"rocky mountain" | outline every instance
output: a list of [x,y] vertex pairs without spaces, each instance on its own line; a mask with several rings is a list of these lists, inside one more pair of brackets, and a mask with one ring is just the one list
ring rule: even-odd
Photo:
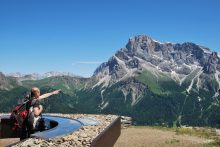
[[94,74],[99,80],[99,84],[103,83],[106,87],[109,84],[125,79],[128,77],[134,76],[144,71],[144,70],[148,70],[152,72],[152,74],[156,75],[160,73],[165,73],[170,76],[173,80],[177,82],[181,85],[189,74],[196,70],[200,71],[197,76],[198,79],[201,74],[216,74],[216,81],[219,81],[218,76],[220,69],[220,64],[219,57],[217,52],[211,52],[208,48],[197,45],[193,43],[174,44],[172,43],[161,43],[152,39],[147,36],[135,36],[137,37],[130,38],[128,43],[125,48],[120,49],[109,61],[104,63],[97,68]]
[[106,62],[100,65],[95,71],[93,76],[97,82],[93,87],[100,87],[102,101],[100,106],[101,106],[103,112],[111,112],[113,108],[117,105],[108,95],[114,96],[113,91],[117,91],[117,96],[124,100],[118,101],[121,104],[117,107],[121,107],[125,110],[120,109],[114,110],[124,112],[131,109],[130,113],[137,119],[144,118],[138,123],[150,123],[163,124],[164,122],[171,123],[169,120],[173,120],[173,124],[183,124],[187,122],[189,124],[220,124],[220,120],[216,119],[216,112],[220,111],[219,94],[220,85],[219,74],[220,68],[219,54],[216,52],[212,52],[209,48],[188,42],[180,44],[178,43],[162,43],[144,35],[141,35],[130,38],[125,48],[122,48]]
[[183,125],[208,126],[220,127],[220,97],[219,93],[220,85],[220,67],[219,54],[210,50],[209,48],[188,42],[180,44],[178,43],[162,43],[144,35],[141,35],[130,38],[126,46],[117,51],[109,60],[98,67],[91,78],[74,77],[67,74],[62,76],[55,73],[51,74],[47,74],[38,79],[27,80],[25,79],[20,80],[16,88],[4,93],[0,96],[0,102],[2,105],[1,96],[12,98],[4,104],[4,111],[10,110],[8,108],[14,101],[13,97],[8,94],[15,93],[24,93],[32,86],[37,86],[41,88],[44,93],[53,89],[62,89],[63,93],[59,96],[55,96],[53,100],[49,99],[44,102],[46,112],[79,113],[101,113],[126,115],[131,116],[136,124],[158,125],[169,126]]
[[[100,85],[103,87],[107,87],[120,81],[122,81],[132,77],[136,77],[145,71],[147,71],[158,79],[162,77],[169,78],[181,86],[186,82],[191,81],[186,90],[189,94],[192,89],[195,83],[198,92],[200,88],[206,90],[211,90],[215,92],[214,98],[219,94],[220,80],[219,81],[220,63],[218,53],[210,51],[208,48],[191,43],[176,44],[172,43],[161,43],[149,37],[144,35],[134,37],[130,38],[125,48],[120,49],[117,53],[106,62],[99,66],[94,73],[94,77],[96,78],[98,82],[95,86]],[[213,80],[213,83],[208,82],[209,80]]]

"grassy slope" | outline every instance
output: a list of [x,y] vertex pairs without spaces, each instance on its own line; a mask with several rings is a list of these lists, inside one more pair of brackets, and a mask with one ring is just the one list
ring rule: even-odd
[[[213,91],[205,91],[201,89],[197,91],[195,83],[194,82],[193,88],[190,93],[186,92],[186,88],[188,87],[191,82],[192,78],[196,75],[198,71],[193,72],[186,78],[184,82],[181,86],[168,77],[164,74],[157,77],[150,72],[149,71],[145,71],[137,77],[138,80],[147,85],[150,89],[152,93],[148,93],[144,98],[136,107],[137,114],[136,118],[148,118],[156,124],[168,124],[170,127],[173,120],[173,126],[181,124],[184,125],[186,124],[191,125],[197,125],[201,126],[206,125],[210,125],[214,127],[219,127],[219,123],[220,121],[219,117],[218,112],[220,112],[220,107],[214,103],[215,100],[209,96],[214,95]],[[139,122],[141,125],[144,121],[148,124],[152,124],[149,121],[142,119],[143,121]],[[138,114],[137,110],[142,108],[144,112]],[[198,101],[198,97],[202,97],[202,101]],[[153,116],[150,114],[154,114]]]

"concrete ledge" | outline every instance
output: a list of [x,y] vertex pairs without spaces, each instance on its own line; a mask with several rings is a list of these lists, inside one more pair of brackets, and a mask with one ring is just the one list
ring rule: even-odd
[[113,146],[117,140],[121,133],[121,118],[119,117],[114,121],[103,131],[92,141],[91,146],[92,147],[113,147]]

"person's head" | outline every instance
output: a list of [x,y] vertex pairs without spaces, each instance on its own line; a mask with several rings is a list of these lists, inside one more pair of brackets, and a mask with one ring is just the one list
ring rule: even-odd
[[36,87],[32,87],[31,90],[31,98],[38,98],[40,95],[40,89]]

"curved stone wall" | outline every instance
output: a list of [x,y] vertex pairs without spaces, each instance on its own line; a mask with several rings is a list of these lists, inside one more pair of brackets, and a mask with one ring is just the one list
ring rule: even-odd
[[[78,119],[83,121],[84,120],[84,125],[83,125],[77,129],[74,130],[66,133],[62,135],[52,135],[53,137],[46,138],[42,139],[43,137],[35,135],[32,135],[32,137],[38,137],[36,138],[30,138],[12,145],[13,146],[35,146],[39,145],[44,146],[78,146],[76,147],[84,146],[99,146],[105,144],[105,146],[113,146],[120,134],[120,117],[113,115],[101,115],[79,114],[49,114],[47,115],[51,115],[47,118],[52,119],[58,117],[65,118],[69,118],[77,120]],[[96,121],[99,123],[94,123],[94,121]],[[87,120],[84,118],[90,118]],[[118,120],[118,123],[116,123],[116,120]],[[65,129],[68,130],[68,127]],[[70,124],[69,128],[71,128]]]

